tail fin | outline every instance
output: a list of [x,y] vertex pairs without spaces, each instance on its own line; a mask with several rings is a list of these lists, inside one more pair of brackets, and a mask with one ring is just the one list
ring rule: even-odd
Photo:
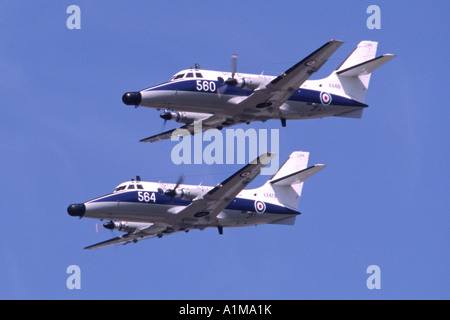
[[326,167],[326,165],[319,164],[309,167],[308,166],[309,152],[303,152],[297,151],[292,153],[287,161],[283,165],[276,174],[261,187],[254,192],[276,195],[267,202],[271,201],[297,211],[304,181],[314,174]]
[[[378,42],[370,41],[361,41],[355,49],[333,73],[327,78],[320,81],[330,84],[325,86],[333,89],[329,92],[339,95],[348,97],[361,103],[365,103],[366,94],[370,84],[371,73],[384,64],[396,57],[396,55],[390,54],[385,54],[376,58]],[[348,117],[358,117],[351,113]],[[340,116],[346,116],[344,113]]]
[[351,54],[347,57],[344,61],[337,69],[337,71],[344,70],[375,58],[377,50],[378,43],[371,41],[361,41]]
[[371,75],[371,73],[384,64],[396,57],[396,55],[386,54],[375,58],[378,44],[377,42],[369,41],[361,41],[357,47],[338,68],[335,72],[341,83],[343,89],[346,94],[355,100],[364,103],[369,86]]

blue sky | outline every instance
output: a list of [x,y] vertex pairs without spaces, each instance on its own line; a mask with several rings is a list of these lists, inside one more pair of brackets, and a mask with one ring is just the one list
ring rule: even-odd
[[[0,3],[0,31],[1,151],[2,236],[0,242],[0,299],[417,299],[450,298],[449,173],[447,162],[450,155],[448,68],[448,2],[336,1],[188,1],[19,1],[5,0]],[[332,38],[346,42],[312,79],[326,76],[339,65],[361,40],[379,41],[378,53],[396,53],[398,57],[374,73],[366,101],[370,106],[360,120],[341,118],[292,121],[283,129],[277,121],[251,124],[254,128],[280,129],[280,163],[294,150],[311,151],[310,161],[330,166],[306,182],[299,208],[302,213],[294,227],[271,225],[227,230],[219,237],[216,230],[194,231],[129,245],[88,252],[82,247],[112,237],[108,231],[95,234],[95,220],[69,218],[65,208],[71,203],[82,202],[111,191],[118,184],[140,174],[144,180],[175,182],[182,172],[189,184],[213,185],[234,173],[241,165],[173,165],[169,155],[175,143],[142,144],[136,141],[160,131],[163,125],[157,110],[126,107],[121,100],[122,94],[166,81],[176,72],[199,63],[204,69],[229,70],[231,53],[239,53],[239,71],[278,75]],[[81,8],[81,30],[66,29],[67,8],[74,3]],[[381,8],[381,30],[368,30],[366,8],[373,3]],[[66,268],[77,264],[81,270],[81,290],[68,290]],[[381,270],[381,290],[368,290],[366,268],[377,264]],[[267,177],[258,177],[250,186],[262,185]]]

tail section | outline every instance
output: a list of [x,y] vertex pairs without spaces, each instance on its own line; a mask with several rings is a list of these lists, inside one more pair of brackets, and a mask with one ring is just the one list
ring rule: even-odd
[[[347,97],[361,103],[365,102],[366,96],[370,81],[372,72],[389,61],[396,57],[396,55],[390,54],[386,54],[376,57],[378,43],[373,41],[361,41],[355,49],[333,73],[328,78],[321,80],[319,80],[321,84],[325,82],[324,87],[329,88],[331,93]],[[358,116],[352,113],[348,114],[349,117],[360,117],[362,113],[361,109]],[[341,116],[348,116],[344,114],[343,114]]]
[[275,195],[269,198],[268,202],[274,202],[297,211],[304,181],[314,174],[326,167],[326,165],[319,164],[309,167],[308,166],[309,152],[303,152],[297,151],[292,153],[287,161],[283,165],[276,174],[261,187],[254,191],[258,193],[263,194]]
[[352,53],[347,58],[335,72],[338,80],[339,80],[346,95],[359,102],[364,103],[369,85],[372,72],[384,64],[396,57],[396,55],[386,54],[375,58],[378,44],[377,42],[369,41],[362,41]]
[[351,54],[347,57],[344,61],[337,69],[337,71],[344,70],[375,58],[377,50],[378,43],[371,41],[361,41]]

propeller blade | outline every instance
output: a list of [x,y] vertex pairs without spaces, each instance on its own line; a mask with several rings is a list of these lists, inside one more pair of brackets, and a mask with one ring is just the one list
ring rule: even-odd
[[236,78],[235,77],[236,72],[237,68],[237,63],[238,55],[236,54],[232,54],[232,79]]
[[166,125],[167,121],[171,119],[170,114],[166,108],[163,113],[159,116],[163,119],[164,119],[163,125],[161,130],[164,130]]
[[165,129],[166,124],[168,120],[166,119],[165,119],[162,126],[161,131],[164,131]]
[[218,86],[216,92],[218,99],[220,99],[222,94],[228,89],[228,86],[223,79],[224,78],[219,78],[222,79],[222,82],[218,81],[221,83],[221,86]]
[[95,223],[95,231],[97,235],[101,229],[99,223]]
[[184,175],[182,173],[179,178],[174,189],[175,191],[182,182],[183,184],[184,179]]

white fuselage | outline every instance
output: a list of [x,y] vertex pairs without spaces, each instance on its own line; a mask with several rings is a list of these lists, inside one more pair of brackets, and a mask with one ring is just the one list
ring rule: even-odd
[[215,71],[190,69],[179,72],[168,82],[139,91],[142,97],[140,105],[152,108],[201,113],[228,115],[237,122],[264,121],[271,119],[302,119],[326,117],[347,113],[366,107],[363,103],[358,102],[343,94],[339,84],[330,82],[329,78],[318,80],[311,80],[307,81],[293,93],[291,97],[277,110],[271,107],[255,109],[251,108],[239,110],[238,114],[229,114],[230,107],[235,106],[252,94],[254,90],[264,86],[276,77],[271,76],[239,73],[234,76],[241,81],[242,86],[230,86],[223,82],[231,77],[231,73]]
[[85,209],[84,217],[103,220],[119,220],[150,223],[167,224],[183,230],[200,229],[219,226],[226,227],[237,227],[270,223],[294,217],[300,213],[275,202],[272,197],[272,202],[266,202],[270,198],[265,198],[263,194],[256,193],[252,190],[243,190],[217,217],[211,218],[207,216],[195,218],[181,219],[176,214],[186,207],[197,194],[203,194],[213,187],[181,185],[177,188],[177,197],[170,197],[159,192],[157,188],[173,188],[175,185],[136,181],[129,181],[118,186],[113,193],[88,201],[84,203]]

